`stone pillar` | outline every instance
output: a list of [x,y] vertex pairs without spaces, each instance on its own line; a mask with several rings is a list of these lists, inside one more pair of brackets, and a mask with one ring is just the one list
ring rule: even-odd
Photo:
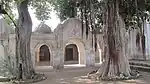
[[64,68],[64,61],[63,50],[61,49],[56,49],[54,53],[53,66],[54,69],[59,70],[63,68]]
[[99,55],[98,53],[99,59],[99,63],[102,64],[102,60],[103,62],[102,57],[102,50],[100,49],[98,49],[98,51]]
[[4,46],[0,44],[0,50],[1,56],[0,54],[0,59],[4,59],[5,55],[4,48]]
[[79,56],[80,54],[79,59],[79,64],[84,65],[86,64],[85,59],[86,61],[86,57],[84,56],[86,56],[85,51],[81,51],[77,52],[80,53]]
[[59,52],[60,60],[60,68],[64,68],[64,54],[62,48]]
[[36,65],[36,55],[34,50],[32,48],[31,51],[31,60],[32,58],[33,67],[37,66]]
[[95,63],[95,57],[94,50],[92,49],[88,49],[90,50],[86,50],[86,67],[94,67]]
[[145,23],[144,27],[145,25],[145,32],[144,30],[145,38],[145,50],[146,60],[150,60],[150,24],[146,23]]

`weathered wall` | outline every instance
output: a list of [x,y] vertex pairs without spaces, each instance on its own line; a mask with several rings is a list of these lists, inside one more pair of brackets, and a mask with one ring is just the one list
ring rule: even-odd
[[50,59],[51,57],[50,62],[51,67],[53,64],[53,58],[54,54],[53,56],[55,44],[54,35],[52,34],[35,34],[33,33],[31,37],[31,53],[33,61],[34,66],[36,61],[37,63],[37,54],[39,53],[38,49],[43,45],[44,45],[48,46],[50,54]]
[[145,35],[145,39],[147,39],[145,41],[146,47],[145,51],[146,49],[146,60],[150,60],[150,24],[146,23],[148,24],[145,24],[145,33],[144,31]]
[[[54,30],[55,36],[58,39],[56,40],[58,44],[57,47],[59,49],[63,51],[61,52],[62,54],[63,55],[61,60],[64,60],[64,54],[66,45],[71,44],[76,44],[78,48],[79,54],[79,64],[83,64],[89,66],[94,65],[94,60],[95,56],[94,52],[92,53],[88,53],[91,52],[91,39],[87,39],[85,38],[85,34],[83,34],[83,38],[82,39],[82,34],[81,21],[79,19],[72,18],[68,19],[62,23],[58,25],[58,27]],[[63,63],[65,62],[63,61],[62,61]]]
[[[64,67],[64,57],[65,49],[66,45],[71,44],[76,44],[78,48],[79,58],[79,64],[82,64],[88,66],[94,66],[95,61],[95,53],[92,47],[91,33],[89,33],[89,37],[87,40],[85,37],[85,32],[83,38],[82,37],[81,24],[80,20],[73,18],[71,18],[58,25],[54,32],[49,33],[45,34],[41,33],[32,33],[31,40],[31,54],[33,62],[34,67],[37,60],[37,56],[38,50],[42,45],[47,45],[49,48],[51,57],[50,64],[55,68],[60,68]],[[15,56],[15,36],[16,35],[12,34],[10,36],[10,50]],[[98,41],[100,42],[100,45],[99,49],[101,49],[103,44],[101,42],[102,38],[101,34],[100,36],[99,34],[100,38]],[[99,53],[96,55],[97,59],[101,53],[97,52]],[[102,53],[103,51],[103,49],[102,48]]]

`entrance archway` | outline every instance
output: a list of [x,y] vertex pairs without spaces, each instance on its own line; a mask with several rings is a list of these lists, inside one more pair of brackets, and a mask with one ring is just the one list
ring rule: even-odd
[[47,45],[43,45],[38,49],[37,56],[37,65],[40,66],[49,66],[50,64],[50,53],[49,49]]
[[[84,44],[81,40],[76,38],[71,38],[73,39],[69,39],[69,40],[65,42],[65,45],[63,49],[64,49],[64,64],[67,64],[65,63],[70,64],[72,64],[66,61],[66,59],[70,59],[68,58],[70,57],[66,58],[66,52],[69,53],[73,52],[73,50],[75,51],[76,55],[73,56],[76,57],[76,60],[74,59],[73,58],[74,62],[71,62],[74,64],[78,64],[85,65],[86,63],[85,50]],[[70,48],[71,49],[67,49],[71,46],[74,48],[72,49]]]
[[65,49],[65,64],[78,64],[79,63],[78,60],[79,55],[78,54],[78,50],[76,45],[74,44],[70,44],[66,46]]

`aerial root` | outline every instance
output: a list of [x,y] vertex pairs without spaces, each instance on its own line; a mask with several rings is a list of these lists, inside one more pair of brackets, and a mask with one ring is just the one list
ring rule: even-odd
[[97,74],[97,71],[99,70],[95,70],[93,71],[88,73],[87,75],[89,79],[102,80],[106,81],[110,81],[123,80],[127,80],[139,78],[141,76],[139,72],[140,71],[135,70],[131,70],[130,76],[127,76],[123,73],[118,74],[120,75],[112,76],[108,76],[102,77],[101,75]]

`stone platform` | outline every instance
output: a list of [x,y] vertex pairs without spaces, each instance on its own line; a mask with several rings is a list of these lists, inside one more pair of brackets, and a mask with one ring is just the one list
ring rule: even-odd
[[129,64],[130,62],[130,66],[132,69],[136,69],[142,71],[150,72],[150,61],[144,61],[134,60],[130,60]]

